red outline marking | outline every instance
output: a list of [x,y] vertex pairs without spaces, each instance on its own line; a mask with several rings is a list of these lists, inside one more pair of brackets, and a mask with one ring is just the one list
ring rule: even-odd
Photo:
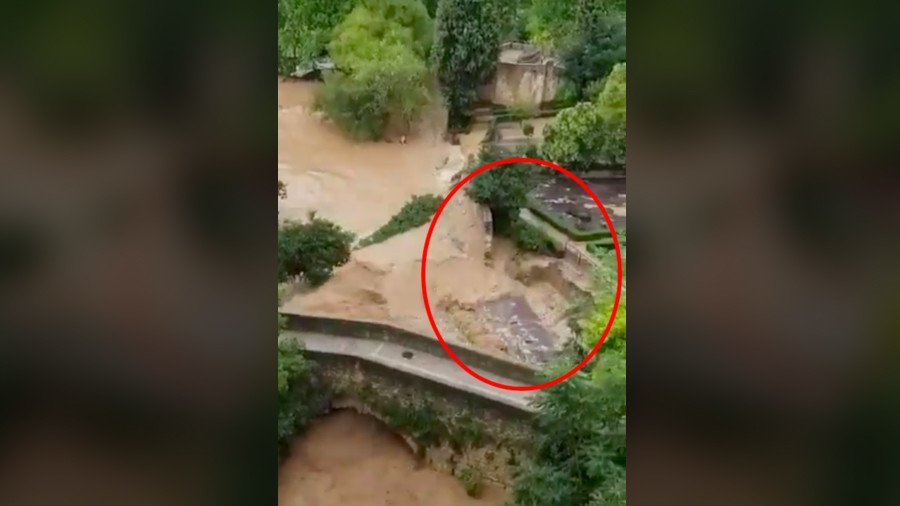
[[[538,159],[528,158],[509,158],[490,163],[473,172],[460,181],[449,193],[443,201],[432,219],[425,239],[422,257],[421,278],[422,294],[426,312],[430,323],[439,341],[452,360],[470,375],[486,384],[502,389],[516,391],[528,391],[542,389],[559,383],[567,379],[583,368],[597,353],[607,337],[610,331],[618,309],[622,287],[622,262],[619,242],[611,220],[606,210],[594,192],[579,178],[567,170],[553,163]],[[561,172],[576,182],[593,200],[599,207],[610,230],[615,249],[617,266],[617,284],[614,304],[608,322],[598,343],[582,361],[566,373],[554,379],[541,384],[520,386],[502,384],[482,376],[471,369],[459,359],[445,341],[437,327],[428,301],[426,277],[427,255],[432,235],[439,217],[450,200],[462,187],[476,176],[495,167],[510,163],[532,163],[545,166]]]

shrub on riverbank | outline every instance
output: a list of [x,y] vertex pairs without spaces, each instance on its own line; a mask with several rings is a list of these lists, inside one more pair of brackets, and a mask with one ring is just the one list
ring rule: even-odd
[[526,222],[519,217],[515,217],[509,225],[509,229],[506,233],[513,241],[519,249],[545,255],[559,255],[563,252],[562,247],[542,230]]
[[291,439],[317,416],[324,412],[329,402],[329,395],[320,378],[317,364],[307,358],[303,349],[297,342],[286,340],[278,343],[277,370],[277,384],[278,400],[277,425],[278,455],[280,460],[286,455]]
[[441,197],[430,195],[414,195],[388,222],[373,233],[359,242],[359,248],[382,242],[394,236],[428,223],[432,218],[442,202]]
[[[512,488],[512,506],[625,505],[626,447],[625,353],[603,347],[591,371],[580,372],[561,383],[545,389],[538,394],[536,404],[539,409],[536,422],[536,449],[532,457],[521,465]],[[575,357],[568,357],[549,369],[544,380],[556,377],[571,367]]]
[[[528,224],[519,217],[520,209],[528,205],[528,193],[535,188],[537,180],[535,167],[529,167],[527,163],[514,163],[493,168],[476,176],[469,184],[466,191],[473,200],[490,208],[493,222],[494,234],[511,238],[519,249],[542,254],[556,255],[562,252],[561,246],[540,229]],[[485,144],[473,169],[501,159],[517,156],[515,153],[491,144]]]
[[332,222],[318,218],[313,213],[307,223],[287,222],[279,228],[278,235],[277,254],[278,276],[279,282],[284,282],[299,276],[314,287],[320,285],[330,278],[335,267],[341,266],[349,260],[353,235]]

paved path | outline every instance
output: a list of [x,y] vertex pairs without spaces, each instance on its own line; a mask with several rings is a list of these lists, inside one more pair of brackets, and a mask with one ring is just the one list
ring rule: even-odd
[[[497,388],[486,384],[469,375],[446,355],[440,357],[392,343],[380,341],[313,333],[301,333],[289,331],[282,334],[285,338],[296,339],[304,343],[308,350],[314,352],[352,356],[376,363],[469,393],[528,412],[536,411],[529,403],[534,391],[513,391]],[[473,367],[476,372],[485,377],[504,384],[513,385],[524,385],[522,383],[481,370]]]

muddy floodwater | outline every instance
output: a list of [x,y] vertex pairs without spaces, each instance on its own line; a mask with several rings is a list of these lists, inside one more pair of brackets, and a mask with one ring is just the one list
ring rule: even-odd
[[498,487],[486,486],[478,499],[469,497],[460,482],[450,474],[437,471],[419,463],[405,442],[376,419],[348,410],[340,410],[318,419],[292,444],[291,453],[279,470],[278,506],[501,506],[506,498],[505,492]]
[[[476,154],[487,131],[487,125],[475,125],[470,133],[460,136],[458,147],[444,141],[441,131],[447,120],[426,116],[403,144],[393,139],[376,142],[355,142],[314,109],[315,94],[320,82],[283,81],[278,84],[279,179],[287,185],[287,198],[279,200],[279,218],[302,220],[312,211],[363,237],[385,224],[412,196],[429,193],[444,196],[465,167],[467,158]],[[427,290],[439,331],[448,341],[466,343],[489,352],[540,363],[571,334],[564,320],[571,295],[554,282],[562,268],[545,259],[543,266],[526,265],[530,257],[499,237],[487,242],[482,210],[462,191],[449,202],[436,224],[427,255]],[[428,335],[434,334],[425,313],[421,288],[422,255],[428,224],[352,252],[351,261],[335,270],[333,278],[313,291],[299,287],[286,298],[282,310],[304,314],[378,321]]]

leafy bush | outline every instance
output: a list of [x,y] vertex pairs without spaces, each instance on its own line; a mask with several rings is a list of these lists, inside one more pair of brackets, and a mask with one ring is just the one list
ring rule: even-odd
[[[467,187],[467,193],[474,201],[489,206],[495,220],[495,226],[502,226],[509,223],[510,219],[518,214],[518,210],[527,204],[527,195],[533,189],[536,182],[534,169],[525,164],[519,163],[514,163],[493,168],[476,176]],[[487,145],[482,147],[478,160],[472,170],[495,161],[513,156],[512,152],[496,146]]]
[[533,103],[526,100],[517,100],[509,109],[509,117],[514,121],[521,121],[536,117],[540,111],[538,106]]
[[525,123],[522,127],[523,134],[527,137],[529,137],[533,136],[534,132],[534,126],[530,123]]
[[324,411],[329,401],[329,396],[318,373],[317,365],[306,357],[303,349],[296,341],[285,340],[278,343],[277,369],[278,393],[277,434],[279,460],[285,456],[291,439],[313,419]]
[[584,170],[597,161],[603,149],[604,141],[603,134],[605,130],[604,120],[598,108],[590,102],[583,102],[562,111],[549,123],[544,127],[544,142],[542,150],[545,157],[571,170]]
[[396,235],[420,226],[429,222],[442,202],[440,197],[433,195],[419,195],[411,198],[396,215],[371,235],[361,240],[358,246],[363,247],[382,242]]
[[418,0],[367,0],[358,5],[334,31],[334,36],[328,47],[337,69],[324,75],[325,83],[318,98],[319,107],[339,126],[356,138],[364,140],[380,139],[392,123],[407,130],[418,117],[429,100],[430,92],[427,85],[428,71],[425,61],[431,46],[433,24],[424,7]]
[[457,477],[462,484],[467,494],[471,497],[476,498],[480,496],[482,485],[482,478],[480,473],[475,469],[469,466],[465,466],[459,473]]
[[300,66],[307,65],[322,54],[330,38],[332,30],[351,9],[357,0],[278,0],[278,72],[283,75],[290,75]]
[[317,218],[312,214],[308,223],[288,222],[279,229],[277,251],[279,281],[284,282],[293,277],[300,276],[313,286],[321,285],[331,276],[335,267],[345,264],[349,260],[353,235],[330,221]]
[[[591,350],[598,342],[609,319],[614,303],[614,293],[605,294],[596,298],[594,309],[581,324],[582,332],[581,338],[585,350]],[[601,349],[607,349],[624,350],[626,345],[626,301],[624,295],[620,300],[615,319],[608,335]]]
[[519,249],[547,255],[557,255],[562,252],[562,248],[556,242],[540,229],[531,225],[520,218],[516,217],[510,223],[508,234]]
[[437,7],[435,43],[433,59],[441,87],[448,106],[448,121],[450,129],[455,130],[467,127],[470,121],[469,110],[477,97],[477,90],[493,73],[497,62],[500,40],[504,30],[503,16],[507,2],[503,0],[442,0]]
[[626,156],[626,64],[617,64],[604,83],[602,89],[593,102],[582,102],[571,108],[561,111],[554,120],[545,127],[543,153],[545,157],[573,170],[584,170],[597,163],[624,165]]
[[[513,484],[512,501],[515,506],[558,506],[603,504],[625,505],[625,429],[626,415],[624,354],[612,351],[602,352],[595,370],[602,368],[606,374],[580,372],[565,381],[541,391],[536,402],[538,412],[536,424],[537,446],[534,458],[521,466]],[[548,378],[557,376],[572,366],[562,361],[547,372]]]

